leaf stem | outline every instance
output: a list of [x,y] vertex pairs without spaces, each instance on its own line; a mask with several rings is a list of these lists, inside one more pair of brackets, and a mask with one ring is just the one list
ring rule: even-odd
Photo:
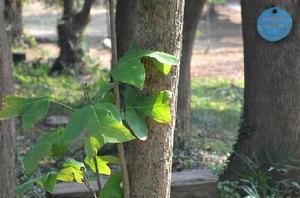
[[[116,67],[117,63],[117,49],[116,30],[116,26],[115,4],[115,0],[109,0],[109,5],[110,23],[112,50],[111,48],[112,56],[112,68]],[[120,163],[120,167],[123,179],[124,193],[124,198],[130,198],[130,186],[128,172],[127,168],[125,155],[124,146],[121,142],[119,145],[118,143],[118,152]],[[120,111],[120,94],[119,85],[118,81],[114,80],[113,82],[114,86],[114,91],[116,98],[116,106]]]
[[96,174],[97,181],[98,191],[100,192],[102,188],[100,175],[100,171],[98,167],[98,164],[97,159],[95,156],[94,159],[93,158],[95,164]]
[[73,111],[77,109],[71,107],[71,106],[66,105],[66,104],[55,101],[51,100],[49,101],[55,104],[57,104],[66,108]]

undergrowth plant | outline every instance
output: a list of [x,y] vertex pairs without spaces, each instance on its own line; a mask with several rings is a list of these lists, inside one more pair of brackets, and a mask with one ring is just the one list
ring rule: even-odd
[[245,163],[247,166],[247,170],[244,171],[241,176],[242,179],[236,182],[224,181],[219,184],[220,198],[238,198],[242,197],[247,198],[277,198],[296,197],[300,197],[300,186],[298,182],[294,180],[290,179],[290,175],[296,170],[299,170],[299,167],[295,166],[295,160],[289,158],[288,159],[280,154],[280,159],[274,160],[266,151],[266,156],[268,160],[268,166],[259,162],[254,156],[253,160],[248,157],[243,155],[239,155],[241,159],[241,163]]
[[[112,172],[108,164],[119,164],[120,160],[116,156],[107,155],[103,156],[99,155],[99,150],[106,144],[116,144],[130,141],[136,139],[143,141],[147,140],[148,132],[148,128],[145,119],[148,117],[160,123],[166,123],[170,122],[172,118],[169,105],[171,94],[168,90],[162,90],[153,95],[144,95],[142,91],[144,86],[146,71],[142,60],[151,61],[156,68],[164,74],[168,75],[172,66],[180,63],[176,57],[162,52],[138,49],[140,50],[131,50],[118,60],[118,64],[111,72],[112,78],[117,81],[127,84],[124,92],[124,105],[120,110],[115,106],[116,96],[113,91],[113,84],[105,81],[101,80],[99,84],[98,90],[92,90],[86,91],[84,98],[86,104],[76,109],[66,104],[56,101],[50,97],[42,97],[26,98],[11,96],[4,97],[1,111],[0,112],[0,120],[4,120],[16,117],[20,117],[23,128],[28,131],[47,115],[49,107],[53,103],[64,107],[71,112],[70,120],[66,126],[57,128],[43,135],[31,149],[22,160],[22,165],[26,174],[31,175],[40,167],[40,163],[44,158],[51,157],[55,159],[63,157],[71,157],[62,166],[60,171],[56,172],[50,172],[43,176],[38,177],[26,182],[15,189],[16,194],[20,196],[27,192],[34,184],[39,184],[46,192],[52,192],[57,182],[74,182],[83,183],[95,197],[107,198],[114,197],[123,197],[122,176],[119,171]],[[67,151],[72,145],[74,141],[84,141],[84,148],[85,152],[84,161],[77,161],[70,156],[66,156]],[[90,169],[96,176],[100,193],[98,195],[91,189],[90,180],[87,175],[87,169]],[[100,174],[110,176],[102,188],[99,178]],[[87,92],[97,92],[97,94],[90,94]]]

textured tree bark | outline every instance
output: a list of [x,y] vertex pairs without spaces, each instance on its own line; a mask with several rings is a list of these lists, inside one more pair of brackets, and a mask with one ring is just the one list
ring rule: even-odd
[[[177,89],[179,74],[179,66],[174,66],[170,74],[166,77],[147,61],[146,64],[146,79],[144,91],[144,95],[151,95],[162,90],[170,90],[173,94],[170,104],[173,118],[172,122],[168,124],[160,124],[152,120],[147,120],[149,128],[149,133],[148,138],[145,142],[137,141],[130,143],[129,150],[129,167],[131,190],[131,198],[166,198],[170,197],[171,172],[172,162],[173,139],[176,117]],[[181,52],[182,30],[183,24],[184,0],[137,0],[137,21],[135,38],[135,42],[142,48],[162,51],[173,54],[179,57]]]
[[63,16],[61,20],[57,26],[58,38],[58,44],[60,48],[60,53],[53,66],[51,69],[50,74],[56,73],[56,72],[60,73],[64,69],[72,69],[76,68],[78,69],[82,69],[84,65],[82,59],[84,55],[84,52],[81,45],[83,34],[86,27],[90,20],[90,11],[94,0],[85,0],[83,7],[81,11],[77,12],[77,8],[76,1],[72,0],[64,0],[64,11]]
[[[13,190],[16,186],[17,183],[16,178],[16,158],[15,151],[16,153],[15,134],[14,124],[11,119],[10,121],[1,121],[0,124],[0,179],[0,197],[7,198],[11,198],[15,197]],[[9,43],[8,34],[6,30],[6,23],[4,17],[4,1],[0,1],[0,101],[2,104],[2,98],[6,95],[11,94],[13,85],[12,76],[10,54],[10,50]]]
[[23,11],[22,0],[5,0],[5,20],[7,24],[8,30],[9,28],[9,34],[11,38],[11,40],[17,41],[20,40],[23,32],[22,12]]
[[118,0],[117,2],[116,17],[116,22],[117,42],[117,48],[118,58],[123,56],[130,46],[131,42],[132,43],[135,31],[136,19],[136,10],[137,0]]
[[191,136],[190,120],[191,114],[190,110],[191,88],[190,70],[191,60],[194,43],[195,37],[197,32],[197,28],[205,2],[205,0],[189,0],[185,2],[184,14],[183,37],[182,52],[180,70],[180,75],[178,89],[177,117],[176,123],[175,140],[175,148],[182,149],[187,149],[190,135]]
[[[243,172],[249,168],[243,159],[246,156],[251,159],[255,157],[261,166],[262,171],[270,167],[270,158],[274,161],[292,159],[296,159],[299,167],[300,117],[300,58],[299,60],[300,46],[297,44],[300,42],[299,19],[300,15],[299,10],[299,1],[261,0],[242,0],[242,9],[245,67],[245,92],[244,111],[239,134],[238,140],[234,148],[234,153],[231,155],[228,167],[223,176],[223,179],[238,180]],[[294,26],[289,36],[283,40],[276,43],[271,43],[267,42],[260,37],[257,32],[256,24],[258,17],[263,10],[274,5],[281,7],[287,10],[291,15],[294,20]],[[300,172],[297,170],[293,177],[299,181]]]

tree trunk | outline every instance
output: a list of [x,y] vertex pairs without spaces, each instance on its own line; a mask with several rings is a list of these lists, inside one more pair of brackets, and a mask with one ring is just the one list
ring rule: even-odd
[[[17,183],[16,178],[16,158],[15,151],[16,153],[15,135],[14,124],[12,120],[8,121],[0,121],[0,160],[0,197],[7,198],[11,198],[15,197],[13,190],[16,186]],[[6,30],[6,25],[4,17],[4,1],[0,1],[0,84],[0,101],[2,104],[2,98],[6,95],[11,94],[13,85],[12,76],[10,54],[10,50],[8,37],[8,33]]]
[[9,30],[10,39],[13,41],[17,41],[20,40],[23,32],[22,12],[23,11],[22,6],[22,0],[5,0],[5,19],[7,26]]
[[197,28],[205,2],[205,0],[188,0],[185,4],[184,14],[183,37],[182,52],[180,70],[180,75],[178,89],[177,117],[175,137],[175,148],[180,149],[186,149],[188,146],[188,140],[191,135],[190,120],[190,109],[191,89],[190,68],[191,60],[193,49],[195,37],[197,32]]
[[130,46],[133,40],[134,35],[135,31],[136,19],[136,4],[137,6],[136,0],[118,0],[117,2],[116,17],[116,23],[117,43],[117,50],[118,58],[123,56]]
[[[299,23],[299,5],[298,1],[261,0],[242,0],[243,35],[244,41],[245,71],[244,109],[238,140],[234,148],[234,153],[231,155],[228,167],[223,176],[223,179],[238,180],[243,172],[249,168],[245,162],[245,156],[250,159],[256,158],[263,172],[271,166],[270,158],[276,162],[290,159],[297,160],[296,166],[300,165],[298,160],[300,156],[299,146],[300,142],[300,63],[299,55],[300,53],[300,32],[298,31]],[[279,6],[287,10],[291,15],[294,20],[294,26],[289,36],[283,40],[275,43],[271,43],[264,40],[258,35],[256,24],[258,16],[267,8],[273,5]],[[299,169],[293,177],[299,182],[300,176]]]
[[[131,194],[131,198],[166,198],[170,197],[171,170],[172,164],[172,159],[173,139],[176,117],[177,89],[179,74],[179,66],[174,66],[170,74],[166,77],[153,66],[146,62],[146,79],[144,91],[144,95],[151,95],[157,93],[162,90],[170,90],[173,94],[170,104],[173,117],[172,122],[168,124],[161,124],[149,119],[147,120],[149,131],[148,139],[144,142],[140,141],[135,141],[129,145],[129,159]],[[137,0],[137,23],[136,28],[135,41],[139,47],[149,49],[162,51],[180,56],[181,50],[184,4],[184,0]]]
[[209,14],[211,18],[215,18],[219,15],[218,14],[216,10],[216,3],[210,3],[209,5],[208,14]]
[[53,66],[51,69],[50,74],[59,73],[64,69],[83,69],[84,64],[82,60],[83,56],[84,56],[84,52],[81,45],[82,40],[84,31],[86,27],[90,20],[90,11],[94,0],[85,0],[82,10],[79,12],[77,12],[77,8],[76,1],[72,0],[64,0],[64,7],[63,16],[61,20],[57,26],[58,38],[58,44],[60,48],[60,53]]

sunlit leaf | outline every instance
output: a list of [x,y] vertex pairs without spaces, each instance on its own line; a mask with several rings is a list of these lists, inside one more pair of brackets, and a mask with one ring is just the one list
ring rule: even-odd
[[63,168],[59,173],[57,177],[57,181],[58,180],[66,182],[74,182],[83,183],[84,176],[83,175],[83,171],[81,170],[76,169],[72,167],[66,167],[68,168]]
[[151,116],[152,118],[158,122],[163,123],[167,123],[171,122],[172,116],[170,110],[170,104],[171,94],[167,91],[161,91],[159,94],[149,97],[146,99],[145,106],[151,106],[150,112],[147,112],[146,110],[147,115]]
[[100,174],[109,175],[111,174],[111,171],[109,166],[108,165],[109,162],[106,161],[101,158],[102,157],[97,156],[94,158],[87,158],[86,156],[85,161],[85,162],[91,169],[95,174],[97,172],[96,167],[95,160],[96,158],[97,167]]
[[98,152],[99,148],[100,149],[104,142],[103,141],[99,141],[99,139],[95,137],[91,136],[87,138],[85,142],[85,152],[88,158],[90,159],[96,156]]
[[63,167],[72,167],[78,170],[85,169],[85,167],[84,163],[80,162],[77,161],[73,159],[69,159],[68,161],[63,164]]
[[68,182],[74,182],[82,183],[84,179],[84,177],[85,165],[81,162],[71,159],[63,164],[63,166],[64,168],[59,172],[57,176],[57,180]]
[[155,95],[146,97],[139,95],[136,91],[132,89],[128,89],[127,91],[126,89],[125,97],[126,109],[133,109],[140,113],[143,116],[148,116],[160,123],[167,123],[171,121],[172,117],[170,110],[170,106],[171,92],[167,91],[162,91]]

